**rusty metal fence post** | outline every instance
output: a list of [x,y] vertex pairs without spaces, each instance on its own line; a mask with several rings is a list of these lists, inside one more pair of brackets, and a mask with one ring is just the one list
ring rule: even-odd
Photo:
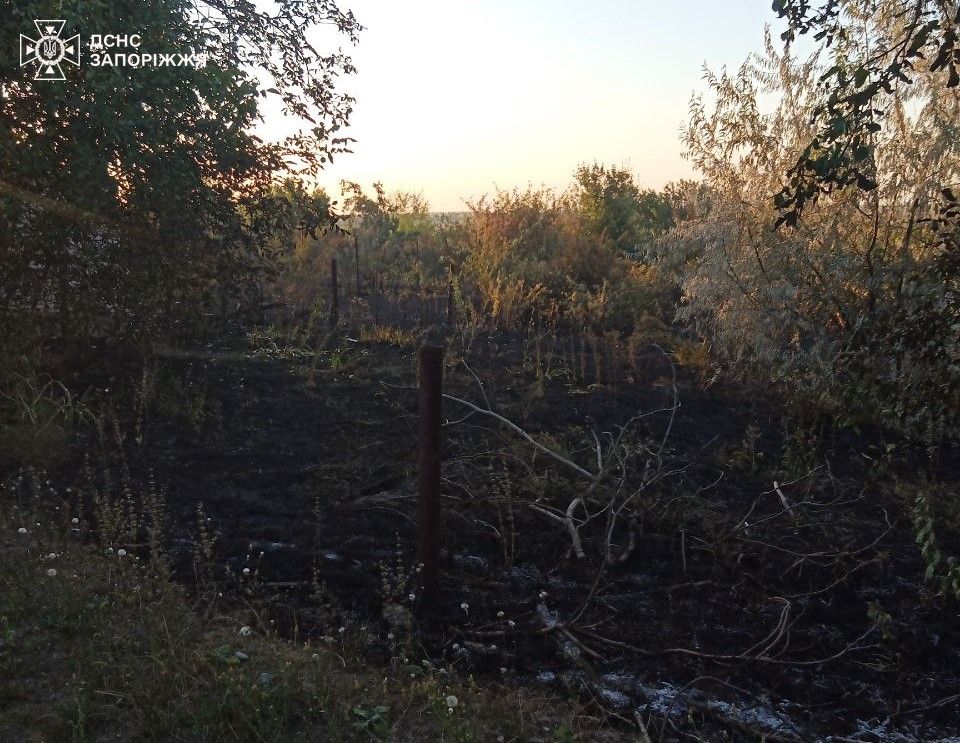
[[331,260],[331,296],[329,322],[330,328],[336,328],[339,318],[338,293],[337,268],[336,258],[334,256]]
[[357,297],[361,296],[360,269],[359,264],[359,256],[358,239],[355,234],[353,237],[355,265],[355,294]]
[[418,535],[417,554],[421,569],[421,588],[424,599],[429,599],[436,591],[439,580],[440,540],[441,536],[440,499],[441,453],[440,439],[443,359],[443,347],[426,345],[420,348],[419,362],[418,451]]

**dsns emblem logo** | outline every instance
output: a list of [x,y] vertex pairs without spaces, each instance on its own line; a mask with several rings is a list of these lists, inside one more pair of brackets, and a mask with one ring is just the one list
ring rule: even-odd
[[65,24],[65,20],[35,20],[35,25],[40,35],[36,40],[22,34],[20,36],[20,66],[33,63],[37,65],[35,80],[65,81],[61,63],[65,61],[78,67],[80,59],[80,49],[79,34],[67,39],[62,39],[60,35]]

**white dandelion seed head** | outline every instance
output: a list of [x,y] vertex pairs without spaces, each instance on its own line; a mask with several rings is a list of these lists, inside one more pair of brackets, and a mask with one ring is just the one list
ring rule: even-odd
[[505,614],[502,610],[500,611],[498,611],[496,615],[498,618],[502,618],[506,615]]
[[58,557],[57,553],[53,552],[52,552],[47,555],[47,559],[52,560],[57,558]]
[[117,550],[117,554],[119,557],[123,557],[127,555],[127,551],[123,548],[121,548]]
[[27,529],[25,527],[21,527],[17,530],[19,534],[25,534],[27,533]]
[[51,568],[46,571],[48,577],[54,577],[57,575],[57,571],[55,568]]
[[448,708],[452,711],[452,709],[458,706],[459,702],[458,697],[452,694],[446,696],[445,701]]
[[71,523],[75,525],[79,523],[79,519],[77,517],[73,517],[71,520]]
[[244,575],[248,575],[250,574],[250,570],[248,567],[244,567],[246,568],[243,568],[242,572]]
[[250,626],[242,626],[239,630],[239,634],[244,637],[249,636],[254,632]]

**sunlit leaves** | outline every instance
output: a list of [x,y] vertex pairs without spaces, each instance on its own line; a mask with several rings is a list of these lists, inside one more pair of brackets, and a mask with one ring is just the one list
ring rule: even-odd
[[[960,11],[938,0],[893,0],[877,3],[868,12],[848,0],[773,0],[772,9],[790,25],[781,38],[789,44],[799,35],[811,34],[814,39],[835,50],[835,62],[823,75],[824,95],[814,115],[816,131],[810,147],[787,172],[786,183],[774,200],[780,215],[777,223],[795,227],[805,208],[821,196],[851,185],[866,191],[876,188],[871,159],[872,136],[881,130],[884,113],[880,101],[912,82],[916,66],[933,54],[930,72],[947,71],[944,85],[948,88],[960,85],[960,51],[957,34]],[[863,32],[864,12],[876,17],[875,29]],[[884,33],[878,33],[876,27],[884,27]]]
[[[731,370],[758,374],[809,405],[811,400],[845,418],[878,421],[931,443],[960,434],[960,244],[953,226],[960,223],[956,184],[960,179],[960,110],[953,96],[943,94],[943,76],[918,66],[911,88],[872,96],[862,91],[877,83],[875,77],[860,75],[858,119],[851,119],[849,102],[839,95],[829,99],[831,109],[824,109],[823,73],[853,85],[860,64],[834,60],[828,65],[802,63],[770,44],[766,56],[749,60],[737,74],[707,75],[710,91],[694,101],[687,135],[688,157],[703,174],[710,210],[682,222],[669,239],[670,251],[682,257],[683,301],[679,314],[711,341],[713,351],[729,360]],[[777,102],[771,106],[755,105],[763,96]],[[771,201],[789,171],[788,186]]]

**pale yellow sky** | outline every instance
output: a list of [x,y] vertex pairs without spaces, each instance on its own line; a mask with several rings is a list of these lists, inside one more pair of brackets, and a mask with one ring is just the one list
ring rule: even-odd
[[[750,52],[761,49],[765,24],[775,20],[768,0],[682,0],[678,2],[595,0],[591,3],[541,0],[445,0],[342,0],[367,28],[352,53],[359,73],[343,80],[342,87],[358,98],[348,135],[355,137],[354,153],[342,156],[324,174],[319,183],[337,195],[341,178],[367,185],[379,179],[387,188],[422,192],[436,211],[463,210],[465,201],[496,189],[540,184],[564,189],[578,163],[598,161],[630,167],[642,185],[658,188],[668,181],[695,175],[683,156],[679,136],[692,92],[702,89],[702,65],[737,67]],[[283,132],[284,121],[270,111],[262,129],[267,135]]]

